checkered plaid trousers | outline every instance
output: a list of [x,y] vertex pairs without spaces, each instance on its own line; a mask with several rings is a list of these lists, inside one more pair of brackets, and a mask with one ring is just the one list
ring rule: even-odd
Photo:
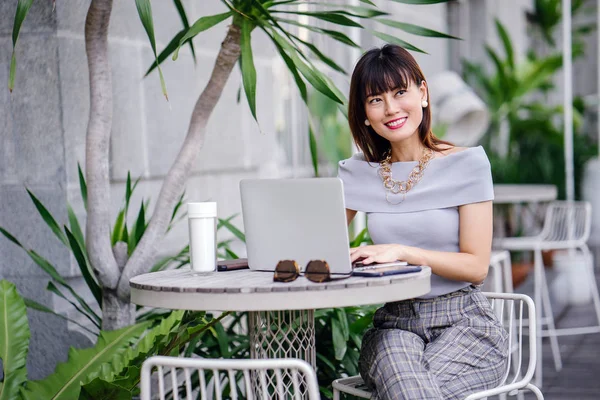
[[471,393],[497,386],[506,370],[508,353],[508,335],[493,312],[487,299],[477,288],[472,286],[431,299],[415,299],[387,304],[376,312],[374,319],[374,327],[368,331],[363,338],[359,368],[364,381],[373,391],[373,399],[414,399],[418,400],[435,399],[463,399]]

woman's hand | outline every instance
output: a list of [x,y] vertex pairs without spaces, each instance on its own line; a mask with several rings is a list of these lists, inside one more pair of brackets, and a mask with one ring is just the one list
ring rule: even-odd
[[371,245],[358,247],[350,249],[351,261],[354,262],[359,259],[363,259],[361,263],[366,264],[392,262],[399,260],[404,260],[404,246],[396,244],[384,244],[382,245]]

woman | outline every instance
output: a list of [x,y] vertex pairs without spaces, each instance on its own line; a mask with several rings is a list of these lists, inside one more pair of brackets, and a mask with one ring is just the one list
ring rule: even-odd
[[370,50],[361,57],[352,75],[349,104],[349,123],[355,142],[362,152],[339,164],[339,176],[344,182],[348,224],[359,210],[367,213],[369,232],[375,245],[351,249],[352,262],[361,258],[364,264],[404,260],[411,264],[431,266],[431,293],[421,298],[386,304],[374,315],[374,327],[364,335],[359,366],[361,374],[378,399],[461,399],[471,393],[497,386],[505,372],[508,349],[507,335],[476,285],[481,284],[487,275],[491,249],[493,189],[489,162],[483,148],[460,148],[435,137],[431,130],[431,113],[426,80],[415,59],[402,47],[386,44],[383,48]]

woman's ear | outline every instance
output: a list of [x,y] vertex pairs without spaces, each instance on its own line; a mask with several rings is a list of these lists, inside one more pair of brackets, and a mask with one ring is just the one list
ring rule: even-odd
[[421,100],[424,101],[429,101],[428,97],[428,93],[427,84],[425,80],[422,80],[420,85],[419,89],[421,96]]

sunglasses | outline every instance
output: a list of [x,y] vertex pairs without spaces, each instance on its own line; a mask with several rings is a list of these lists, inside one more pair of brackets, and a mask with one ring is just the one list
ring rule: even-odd
[[[320,283],[332,280],[328,263],[323,260],[312,260],[308,262],[303,275],[312,282]],[[299,264],[294,260],[281,260],[276,266],[273,279],[276,282],[291,282],[298,278],[301,274]]]

